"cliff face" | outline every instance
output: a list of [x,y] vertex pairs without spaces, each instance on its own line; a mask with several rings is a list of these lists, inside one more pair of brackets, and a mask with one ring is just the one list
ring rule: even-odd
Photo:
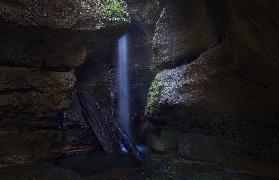
[[[97,42],[96,33],[100,38],[104,35],[103,31],[108,31],[115,28],[120,32],[123,27],[127,26],[130,20],[125,8],[125,3],[121,1],[62,1],[58,0],[52,1],[2,1],[0,4],[0,23],[1,29],[0,42],[0,125],[0,143],[2,148],[0,151],[0,166],[12,165],[39,161],[54,157],[68,150],[62,147],[62,141],[67,141],[67,136],[62,139],[61,132],[62,122],[61,113],[69,106],[76,81],[74,73],[74,69],[82,64],[90,51],[92,42]],[[116,33],[111,36],[117,36]],[[76,134],[82,134],[81,131]]]
[[[153,149],[161,151],[174,151],[185,159],[212,163],[222,165],[251,173],[278,177],[278,141],[278,117],[279,109],[277,105],[279,98],[277,94],[279,89],[278,82],[279,69],[278,64],[278,24],[276,20],[279,16],[278,11],[274,10],[278,7],[278,1],[258,1],[252,2],[236,0],[226,1],[212,1],[190,0],[188,1],[163,1],[164,7],[156,26],[156,32],[153,39],[153,47],[154,65],[158,68],[159,72],[153,82],[149,92],[148,102],[146,108],[146,116],[161,130],[161,135],[155,134],[151,141]],[[173,133],[180,134],[174,136]]]

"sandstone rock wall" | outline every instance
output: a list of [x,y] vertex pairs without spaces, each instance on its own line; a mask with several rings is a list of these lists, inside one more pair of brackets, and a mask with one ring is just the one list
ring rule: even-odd
[[[77,133],[75,128],[69,128],[63,132],[63,116],[62,112],[70,105],[73,91],[76,85],[75,69],[82,64],[93,47],[91,42],[97,42],[104,35],[103,31],[112,32],[107,34],[115,34],[120,33],[130,20],[126,10],[126,6],[124,2],[120,1],[62,1],[58,0],[52,1],[29,1],[18,0],[16,1],[0,1],[0,8],[0,85],[0,143],[1,147],[0,154],[0,167],[28,163],[36,162],[56,157],[63,152],[84,151],[94,140],[88,142],[83,140],[86,129],[82,129]],[[80,143],[77,145],[73,139],[77,139]],[[116,33],[112,29],[117,26]],[[74,124],[74,122],[69,122],[69,124]]]

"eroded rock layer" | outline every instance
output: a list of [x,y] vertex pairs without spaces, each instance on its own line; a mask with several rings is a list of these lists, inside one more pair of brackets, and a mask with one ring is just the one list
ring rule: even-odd
[[[87,130],[79,127],[62,129],[65,123],[62,112],[69,107],[74,89],[76,85],[75,69],[84,63],[85,59],[94,46],[92,44],[99,44],[106,33],[111,37],[117,37],[129,23],[130,19],[126,10],[126,4],[122,1],[115,0],[77,1],[34,1],[19,0],[15,1],[0,1],[0,8],[0,97],[0,143],[1,147],[0,166],[5,166],[36,162],[54,158],[65,152],[84,152],[94,149],[98,149],[98,142],[94,141],[94,137],[89,136],[88,141],[83,139],[88,135]],[[68,122],[68,126],[75,124],[75,122]]]

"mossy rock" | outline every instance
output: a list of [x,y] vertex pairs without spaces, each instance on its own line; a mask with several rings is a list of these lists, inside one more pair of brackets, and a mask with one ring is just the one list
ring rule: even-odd
[[152,83],[151,87],[150,87],[148,96],[147,103],[145,110],[145,115],[146,117],[150,117],[153,112],[154,112],[155,108],[155,106],[159,103],[160,99],[161,91],[163,87],[162,86],[160,82],[161,81],[159,81],[155,79]]
[[162,130],[159,135],[154,133],[151,137],[149,141],[150,148],[156,151],[162,152],[175,151],[178,149],[179,142],[180,142],[183,136],[183,134],[182,133],[170,130]]
[[129,15],[126,9],[125,8],[124,4],[122,1],[114,0],[98,0],[97,3],[97,11],[96,13],[99,19],[107,19],[105,20],[116,22],[114,21],[119,21],[129,22],[130,20]]

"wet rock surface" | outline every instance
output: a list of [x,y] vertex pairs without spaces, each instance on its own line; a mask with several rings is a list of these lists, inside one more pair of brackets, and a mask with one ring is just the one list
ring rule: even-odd
[[[164,8],[158,21],[154,38],[154,64],[159,70],[150,88],[145,114],[157,128],[156,133],[162,129],[168,129],[183,133],[195,133],[182,141],[178,142],[177,152],[169,151],[165,153],[179,153],[185,159],[190,159],[197,161],[208,162],[243,170],[252,170],[248,173],[257,173],[264,176],[277,177],[278,151],[277,143],[279,134],[275,130],[278,126],[278,114],[279,110],[277,104],[279,96],[277,95],[279,70],[277,66],[277,55],[278,45],[276,29],[278,24],[273,20],[279,17],[278,12],[273,9],[275,4],[257,1],[252,6],[248,6],[247,2],[239,1],[206,1],[202,3],[189,1],[173,3],[165,0]],[[182,19],[193,18],[186,12],[178,10],[183,8],[178,6],[179,3],[186,8],[186,5],[201,10],[197,12],[209,12],[206,17],[211,19],[203,20],[202,35],[209,35],[205,32],[212,32],[214,41],[198,40],[205,36],[192,35],[192,27],[198,33],[196,26],[190,26],[186,23],[181,25],[180,19],[170,15],[174,7]],[[188,56],[187,52],[192,52],[193,43],[189,42],[190,38],[202,48],[197,50],[196,56]],[[182,41],[172,38],[175,36],[180,38],[181,32],[188,33],[188,38]],[[178,32],[170,31],[176,24],[183,28]],[[167,145],[170,138],[165,136],[165,140],[159,139]],[[192,47],[186,47],[187,41]],[[199,24],[198,18],[193,23]],[[172,61],[169,66],[166,60]],[[173,20],[164,20],[168,17]],[[210,45],[206,42],[215,42]],[[198,17],[203,17],[201,13]],[[162,47],[160,42],[164,43]]]

